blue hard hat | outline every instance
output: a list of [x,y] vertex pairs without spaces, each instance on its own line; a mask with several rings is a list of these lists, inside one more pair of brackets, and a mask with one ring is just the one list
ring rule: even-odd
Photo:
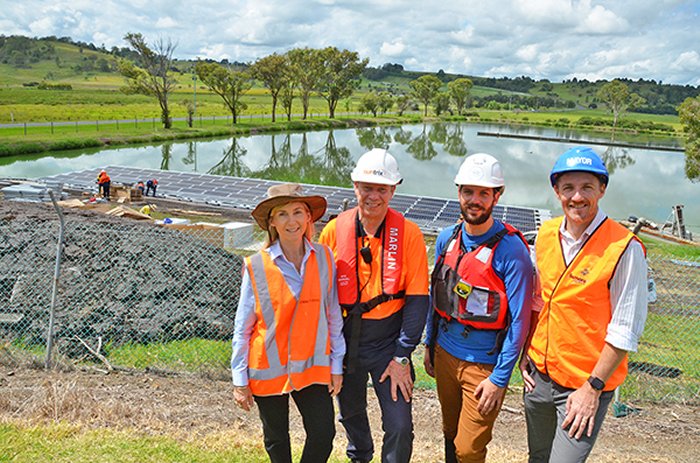
[[555,185],[557,176],[562,173],[579,171],[592,173],[600,178],[604,185],[608,185],[609,174],[605,165],[598,155],[589,147],[583,146],[579,146],[570,149],[563,153],[557,160],[550,174],[550,181],[552,186]]

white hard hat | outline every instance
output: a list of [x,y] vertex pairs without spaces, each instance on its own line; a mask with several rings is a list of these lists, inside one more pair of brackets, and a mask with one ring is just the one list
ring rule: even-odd
[[357,164],[351,173],[351,178],[353,182],[363,182],[377,184],[396,185],[402,182],[402,178],[398,169],[398,165],[396,160],[387,150],[376,148],[365,153],[358,159]]
[[500,163],[497,159],[490,155],[485,153],[477,153],[467,157],[462,163],[454,180],[455,184],[460,185],[470,185],[493,188],[502,187],[505,185],[504,179]]

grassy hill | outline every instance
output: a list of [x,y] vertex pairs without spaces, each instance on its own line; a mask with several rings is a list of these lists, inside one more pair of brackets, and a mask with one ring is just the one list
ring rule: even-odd
[[[118,57],[133,57],[133,52],[125,48],[108,50],[86,43],[74,42],[68,38],[49,38],[37,39],[13,36],[0,36],[0,123],[30,121],[154,118],[159,116],[159,108],[152,98],[142,95],[124,94],[120,90],[125,84],[124,78],[116,71]],[[441,70],[434,74],[445,83],[460,77],[469,77],[474,83],[471,93],[475,106],[489,110],[594,109],[600,105],[595,96],[598,89],[605,81],[593,82],[573,80],[556,84],[545,79],[537,81],[525,76],[513,78],[489,78],[445,73]],[[192,72],[194,61],[176,60],[173,66],[178,83],[171,98],[173,117],[185,116],[185,107],[179,103],[186,99],[192,100],[196,98],[198,115],[203,117],[226,114],[220,99],[197,82],[196,97]],[[371,90],[404,93],[410,91],[409,82],[430,72],[410,71],[397,64],[386,64],[378,68],[368,68],[364,74],[358,91],[347,101],[341,102],[338,111],[357,111],[363,93]],[[644,97],[649,104],[641,111],[662,114],[675,114],[675,107],[688,96],[697,96],[700,92],[698,87],[671,85],[641,80],[636,82],[626,81],[631,89]],[[267,114],[270,110],[270,99],[267,90],[258,86],[245,94],[246,114]],[[311,113],[327,112],[325,101],[318,96],[311,100]],[[42,90],[37,87],[41,83],[69,85],[72,90]],[[302,111],[297,101],[293,112]]]

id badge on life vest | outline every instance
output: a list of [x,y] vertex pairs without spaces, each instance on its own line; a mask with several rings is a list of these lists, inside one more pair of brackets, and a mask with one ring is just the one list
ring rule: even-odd
[[472,290],[472,286],[463,280],[459,280],[453,288],[453,292],[459,296],[459,297],[464,299],[468,298],[468,297]]

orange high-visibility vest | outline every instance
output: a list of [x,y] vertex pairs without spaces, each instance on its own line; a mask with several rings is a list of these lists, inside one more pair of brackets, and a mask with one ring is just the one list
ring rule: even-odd
[[[544,306],[539,315],[537,326],[532,338],[528,354],[538,370],[546,374],[559,385],[573,389],[580,388],[591,374],[604,347],[607,328],[612,316],[609,285],[621,256],[635,237],[631,232],[611,219],[606,218],[587,240],[567,267],[565,263],[559,233],[563,216],[544,223],[539,230],[536,245],[537,266],[541,284]],[[606,382],[605,390],[613,390],[623,382],[627,372],[627,357],[621,363]]]
[[382,237],[382,252],[380,256],[381,266],[371,278],[381,279],[380,293],[371,295],[369,301],[360,301],[361,295],[359,290],[358,255],[361,238],[357,236],[356,227],[358,207],[339,214],[336,220],[336,256],[338,295],[340,305],[347,311],[360,302],[367,302],[363,318],[380,319],[386,318],[402,309],[402,305],[382,304],[393,299],[402,299],[406,292],[401,290],[401,282],[404,247],[404,227],[405,219],[401,214],[389,208],[386,215]]
[[255,296],[255,311],[257,320],[251,337],[248,370],[250,387],[253,394],[259,396],[278,395],[301,389],[313,384],[330,384],[330,344],[328,312],[334,275],[332,273],[332,254],[328,248],[319,244],[312,244],[314,250],[306,262],[305,275],[298,301],[285,281],[282,272],[274,263],[267,252],[262,251],[246,259],[246,264],[251,280]]

